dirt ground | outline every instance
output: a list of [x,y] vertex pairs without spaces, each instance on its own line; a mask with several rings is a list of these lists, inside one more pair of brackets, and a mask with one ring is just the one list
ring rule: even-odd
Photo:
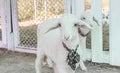
[[[35,73],[34,65],[35,55],[31,54],[21,53],[16,52],[12,52],[4,50],[1,50],[0,48],[0,73]],[[86,72],[80,70],[82,69],[78,68],[76,72],[77,73],[120,73],[120,67],[116,67],[108,65],[109,64],[103,64],[93,63],[86,61],[88,62],[85,62],[86,67],[87,65],[88,71]],[[46,66],[44,67],[43,68],[43,72],[41,73],[53,73],[53,70],[49,68]]]

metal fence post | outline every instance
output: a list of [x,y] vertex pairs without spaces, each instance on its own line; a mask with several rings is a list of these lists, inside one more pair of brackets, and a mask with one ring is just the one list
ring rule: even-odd
[[[18,43],[18,41],[16,42],[16,39],[14,39],[14,35],[15,37],[18,36],[13,34],[15,33],[19,33],[17,32],[18,30],[19,29],[14,26],[17,25],[17,10],[16,12],[17,6],[16,7],[17,3],[17,0],[12,1],[14,0],[6,0],[6,15],[7,19],[6,17],[7,23],[7,37],[8,49],[11,50],[15,50],[16,43],[17,45]],[[18,39],[18,38],[17,37],[17,39]],[[14,42],[15,42],[15,43],[14,44]]]
[[18,45],[20,42],[19,32],[18,23],[18,19],[17,6],[17,0],[11,0],[12,10],[12,17],[13,31],[13,48],[15,49]]
[[94,30],[92,30],[91,34],[92,48],[92,61],[95,62],[99,62],[103,63],[104,59],[103,54],[103,43],[102,39],[103,41],[102,36],[102,24],[101,26],[102,22],[102,0],[91,0],[91,10],[92,12],[96,17],[99,21],[99,27],[98,25],[94,25]]
[[6,0],[6,15],[7,27],[7,41],[8,45],[6,46],[8,46],[8,50],[12,50],[12,45],[11,32],[11,20],[10,7],[10,0]]
[[71,0],[65,0],[65,4],[64,2],[65,6],[64,13],[71,13],[71,4],[72,6]]
[[[80,18],[80,15],[84,12],[85,8],[85,0],[73,0],[72,4],[73,2],[72,6],[73,4],[73,14],[74,14]],[[82,57],[83,55],[83,60],[86,60],[87,58],[86,54],[87,56],[86,48],[86,37],[82,37],[84,38],[80,39],[81,42],[80,42],[83,53],[83,54]]]
[[[1,24],[1,28],[2,34],[1,32],[2,38],[2,44],[1,42],[2,46],[1,47],[6,47],[7,43],[7,39],[6,30],[6,21],[5,8],[5,1],[4,0],[0,0],[0,8],[1,16],[0,14],[1,18],[1,22],[2,20]],[[6,46],[4,46],[4,45],[5,45]]]
[[110,27],[110,64],[118,66],[120,66],[120,56],[119,58],[120,54],[120,33],[119,35],[120,27],[120,8],[119,10],[120,4],[119,5],[120,1],[120,0],[110,0],[110,24],[111,22]]

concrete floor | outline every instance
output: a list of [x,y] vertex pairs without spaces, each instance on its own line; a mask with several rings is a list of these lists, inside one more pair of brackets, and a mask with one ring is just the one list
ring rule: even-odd
[[[34,65],[35,55],[31,54],[20,53],[14,52],[9,52],[5,50],[0,50],[0,73],[35,73]],[[88,62],[85,62],[86,67],[87,65],[88,71],[86,72],[80,70],[82,69],[78,68],[79,69],[75,72],[78,73],[120,73],[120,67],[115,67],[105,64],[100,64]],[[53,70],[45,66],[46,67],[43,67],[42,73],[53,73]]]

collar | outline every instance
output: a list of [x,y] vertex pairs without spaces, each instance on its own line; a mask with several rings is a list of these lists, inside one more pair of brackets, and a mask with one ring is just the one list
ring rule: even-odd
[[[67,47],[65,43],[63,42],[62,41],[63,46],[68,52],[72,50],[71,49]],[[78,44],[75,49],[76,52],[79,46]]]

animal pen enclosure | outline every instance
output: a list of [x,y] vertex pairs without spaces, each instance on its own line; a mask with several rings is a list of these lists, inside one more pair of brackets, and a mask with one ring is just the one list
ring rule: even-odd
[[[92,48],[90,49],[83,48],[84,50],[84,58],[88,60],[92,60],[94,62],[107,63],[120,66],[119,51],[119,37],[120,35],[113,32],[118,32],[119,30],[119,22],[120,24],[119,12],[120,10],[116,9],[118,5],[119,1],[109,0],[109,5],[105,6],[104,5],[104,0],[90,0],[92,1],[86,0],[28,0],[0,0],[0,21],[1,27],[0,25],[1,33],[1,44],[0,42],[1,47],[5,47],[9,49],[9,50],[13,50],[18,51],[35,53],[36,52],[37,42],[37,25],[43,21],[50,18],[56,18],[64,14],[65,13],[70,13],[74,14],[78,16],[85,10],[88,9],[92,11],[94,15],[98,18],[100,22],[100,26],[94,26],[94,30],[89,35],[87,38],[87,48]],[[104,11],[104,7],[106,9],[107,7],[108,11],[109,15],[110,19],[109,18],[110,24],[108,25],[102,25],[102,8]],[[84,40],[84,47],[86,47],[85,42],[86,44],[86,40]],[[118,59],[117,60],[117,61],[114,60]],[[117,34],[117,38],[116,36]]]

